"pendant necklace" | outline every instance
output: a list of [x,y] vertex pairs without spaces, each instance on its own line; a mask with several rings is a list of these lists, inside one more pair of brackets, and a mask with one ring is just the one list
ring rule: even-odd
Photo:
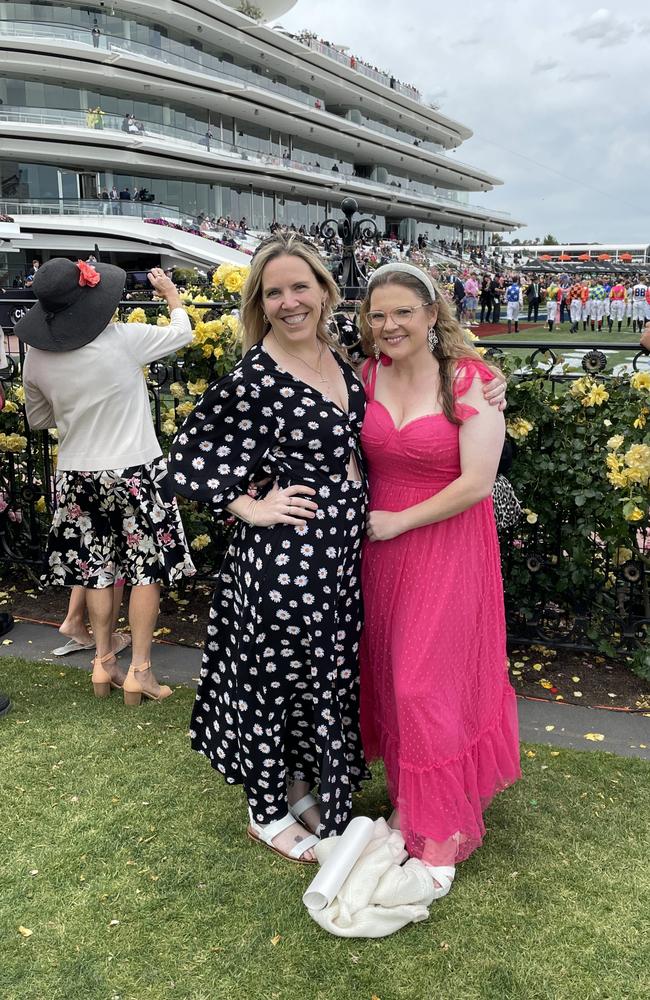
[[323,376],[322,371],[322,356],[323,350],[321,342],[318,340],[318,347],[319,351],[318,358],[318,366],[317,368],[311,365],[302,358],[286,350],[280,343],[274,331],[273,330],[273,335],[281,350],[289,356],[302,363],[312,371],[318,375],[320,383],[329,383],[329,379]]

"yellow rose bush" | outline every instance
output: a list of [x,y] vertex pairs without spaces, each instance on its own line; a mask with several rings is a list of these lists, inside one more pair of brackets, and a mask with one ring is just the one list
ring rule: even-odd
[[[639,671],[648,671],[638,651],[650,637],[641,621],[649,615],[650,601],[650,428],[650,371],[600,378],[577,374],[565,364],[559,380],[530,368],[527,358],[506,355],[498,360],[510,378],[506,429],[515,456],[509,475],[525,513],[504,548],[504,576],[510,630],[521,635],[552,622],[553,629],[575,641],[595,642],[605,652],[625,651],[633,656]],[[628,623],[628,636],[621,627],[621,620]]]

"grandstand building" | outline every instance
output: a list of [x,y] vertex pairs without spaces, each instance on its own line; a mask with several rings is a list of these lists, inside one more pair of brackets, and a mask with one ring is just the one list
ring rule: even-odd
[[[249,228],[263,230],[273,221],[309,226],[338,213],[341,200],[352,195],[380,229],[410,240],[423,232],[437,239],[488,242],[491,231],[509,232],[521,223],[474,200],[501,182],[497,178],[450,155],[472,131],[423,101],[418,91],[311,35],[294,36],[268,24],[295,5],[289,0],[259,0],[255,5],[199,0],[0,0],[0,213],[15,217],[24,233],[27,215],[36,246],[49,246],[36,221],[49,213],[65,216],[65,228],[72,239],[76,218],[110,214],[114,240],[121,227],[127,239],[131,214],[181,221],[199,216],[245,218]],[[101,200],[114,188],[119,192],[147,189],[139,204]]]

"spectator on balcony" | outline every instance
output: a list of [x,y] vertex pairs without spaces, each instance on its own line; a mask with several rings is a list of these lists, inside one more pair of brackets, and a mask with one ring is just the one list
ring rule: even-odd
[[338,165],[335,161],[333,165],[331,168],[331,172],[336,172],[336,173],[340,172],[339,169]]
[[95,18],[91,32],[92,41],[94,48],[98,48],[100,43],[101,31],[99,27],[96,19]]
[[132,196],[128,186],[125,186],[119,193],[119,201],[132,201]]
[[124,114],[123,119],[121,125],[121,130],[127,133],[129,132],[130,121],[133,116],[128,112]]
[[24,288],[31,288],[36,274],[40,266],[40,261],[37,259],[33,259],[31,265],[31,270],[26,273],[24,284]]

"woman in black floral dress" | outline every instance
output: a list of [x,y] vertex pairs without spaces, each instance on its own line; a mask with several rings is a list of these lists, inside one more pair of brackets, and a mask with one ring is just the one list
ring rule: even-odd
[[[208,388],[172,444],[170,460],[177,491],[220,512],[228,509],[239,519],[221,571],[213,601],[191,732],[193,748],[208,757],[230,784],[243,784],[249,804],[249,835],[294,861],[311,862],[316,839],[308,830],[327,836],[342,832],[350,817],[352,794],[367,775],[358,730],[358,654],[361,613],[359,564],[367,495],[358,441],[365,406],[362,386],[328,334],[328,322],[339,291],[315,250],[298,237],[277,235],[260,245],[243,294],[244,356],[233,372]],[[247,490],[254,483],[264,483],[253,500]],[[321,810],[308,792],[318,787]]]

